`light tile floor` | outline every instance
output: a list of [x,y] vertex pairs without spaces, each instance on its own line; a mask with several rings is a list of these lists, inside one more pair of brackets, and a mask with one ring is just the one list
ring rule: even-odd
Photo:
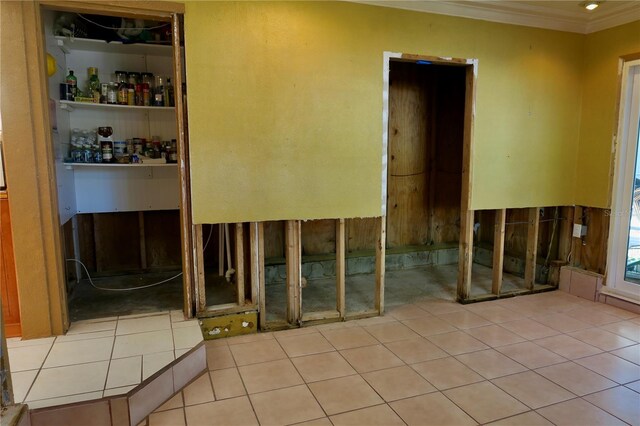
[[606,305],[593,303],[558,291],[463,306],[447,301],[426,299],[412,304],[393,307],[382,317],[206,342],[209,370],[149,416],[142,424],[155,425],[261,425],[290,424],[323,425],[465,425],[493,423],[507,425],[593,425],[640,424],[640,316]]
[[30,408],[37,408],[87,400],[126,393],[142,381],[202,341],[202,336],[197,320],[185,321],[180,311],[172,311],[149,314],[96,319],[73,323],[65,336],[22,341],[18,338],[7,339],[15,402],[27,402]]

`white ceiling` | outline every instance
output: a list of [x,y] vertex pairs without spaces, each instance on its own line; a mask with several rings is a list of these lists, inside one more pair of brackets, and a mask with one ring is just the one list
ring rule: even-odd
[[603,1],[598,8],[593,11],[588,11],[579,5],[583,1],[569,1],[565,0],[545,1],[479,0],[457,1],[419,0],[397,0],[391,1],[374,0],[370,1],[355,1],[360,3],[454,16],[549,29],[587,34],[638,20],[640,20],[640,1],[616,0]]

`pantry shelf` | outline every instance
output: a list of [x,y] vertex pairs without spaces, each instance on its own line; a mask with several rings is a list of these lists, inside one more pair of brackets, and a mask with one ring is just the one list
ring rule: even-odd
[[166,107],[144,106],[123,105],[111,104],[107,104],[88,102],[76,102],[72,101],[60,100],[60,108],[70,112],[76,109],[119,109],[142,110],[172,111],[174,111],[176,107]]
[[108,163],[70,163],[66,162],[62,164],[69,170],[70,170],[76,167],[102,168],[107,167],[131,168],[148,167],[177,167],[177,163],[132,163],[128,164]]
[[58,46],[66,55],[72,51],[86,51],[107,53],[132,54],[138,54],[170,57],[172,54],[172,44],[142,43],[133,43],[127,44],[117,41],[107,42],[103,40],[80,38],[73,38],[62,36],[55,36],[56,42]]

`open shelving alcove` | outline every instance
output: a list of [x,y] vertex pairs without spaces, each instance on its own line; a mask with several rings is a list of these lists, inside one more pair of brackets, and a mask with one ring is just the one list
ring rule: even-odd
[[[51,130],[66,288],[69,321],[163,310],[183,310],[186,316],[193,316],[191,281],[193,267],[189,253],[192,235],[188,189],[188,170],[183,91],[182,84],[185,80],[180,14],[165,11],[153,12],[131,8],[119,9],[103,5],[73,7],[52,2],[40,8],[44,50],[56,60],[56,72],[47,79]],[[79,102],[60,99],[60,84],[65,82],[70,70],[75,72],[78,90],[87,89],[89,67],[97,67],[100,83],[115,82],[115,71],[146,72],[172,79],[175,90],[175,106],[142,106]],[[112,163],[74,163],[70,161],[70,138],[74,129],[91,131],[104,126],[113,127],[113,141],[159,136],[162,141],[178,140],[178,164],[161,163],[124,164]],[[119,42],[115,30],[105,30],[102,19],[117,23],[134,20],[142,15],[145,28],[160,28],[164,34],[157,36],[149,29],[153,42],[147,38],[128,43]],[[104,289],[134,289],[163,281],[167,283],[134,291],[109,291]]]

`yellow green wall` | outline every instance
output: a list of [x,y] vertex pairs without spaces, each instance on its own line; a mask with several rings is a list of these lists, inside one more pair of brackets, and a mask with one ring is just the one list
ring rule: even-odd
[[615,132],[618,118],[616,114],[619,92],[619,60],[620,56],[636,53],[640,53],[640,20],[632,23],[587,35],[586,40],[582,113],[580,133],[580,142],[577,161],[576,204],[604,208],[610,207],[610,190],[612,167],[612,138]]
[[575,154],[578,149],[584,35],[347,3],[317,2],[186,2],[185,26],[193,212],[195,223],[282,219],[373,216],[381,215],[382,137],[382,76],[384,51],[479,59],[473,169],[472,209],[573,204],[575,185]]

